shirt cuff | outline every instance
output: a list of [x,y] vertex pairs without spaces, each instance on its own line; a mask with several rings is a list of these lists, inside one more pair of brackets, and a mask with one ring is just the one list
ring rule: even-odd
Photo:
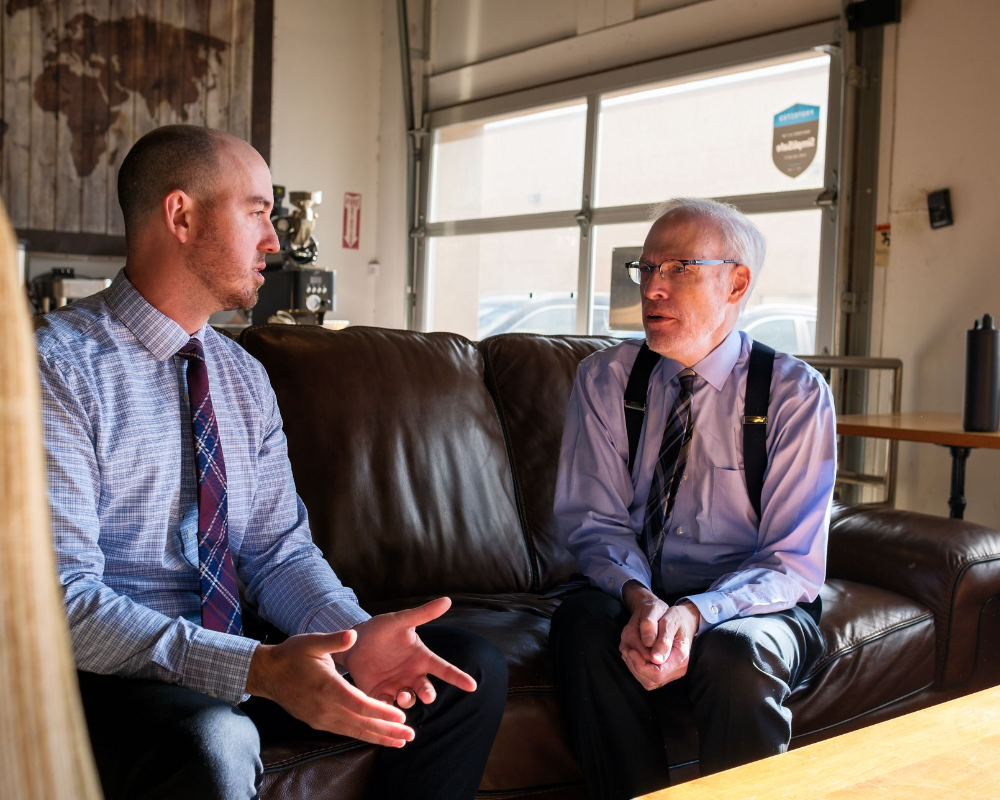
[[[306,625],[304,633],[333,633],[350,629],[371,619],[371,615],[365,612],[357,603],[333,603],[319,609],[313,617]],[[341,676],[346,676],[348,672],[335,656],[334,660],[337,671]]]
[[183,685],[237,705],[250,697],[245,690],[251,661],[259,642],[251,638],[199,628],[192,638],[185,661]]
[[356,603],[334,603],[320,608],[308,622],[305,627],[303,632],[312,633],[333,633],[350,629],[370,619],[371,615],[366,612]]
[[622,601],[622,589],[628,581],[635,580],[646,588],[650,588],[650,575],[629,568],[618,564],[608,564],[588,577],[596,587],[617,598]]
[[677,600],[674,605],[686,600],[697,607],[701,617],[697,635],[701,634],[715,626],[735,617],[738,612],[735,602],[726,594],[722,592],[707,592],[699,594],[682,597]]

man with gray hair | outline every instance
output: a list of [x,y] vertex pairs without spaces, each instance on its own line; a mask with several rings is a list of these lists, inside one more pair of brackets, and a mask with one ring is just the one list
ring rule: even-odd
[[630,798],[668,785],[670,777],[662,732],[670,711],[693,703],[703,774],[785,751],[792,732],[786,699],[823,652],[818,594],[823,580],[836,457],[833,401],[824,379],[804,362],[751,341],[735,324],[762,264],[766,243],[752,223],[731,205],[686,197],[660,205],[638,261],[624,265],[639,288],[646,341],[628,341],[589,356],[579,367],[566,417],[554,508],[560,535],[592,586],[568,597],[554,615],[551,637],[569,728],[591,794],[596,798]]

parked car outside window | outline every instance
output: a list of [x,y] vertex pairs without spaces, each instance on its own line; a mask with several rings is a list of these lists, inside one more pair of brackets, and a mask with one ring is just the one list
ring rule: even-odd
[[[478,322],[478,339],[501,333],[534,333],[551,335],[575,333],[576,297],[572,292],[545,292],[537,293],[484,295],[480,300]],[[780,351],[795,354],[812,354],[815,348],[816,309],[808,306],[765,303],[745,309],[736,326],[752,337]],[[626,338],[641,338],[645,334],[640,330],[614,330],[609,327],[609,294],[596,292],[594,299],[594,315],[593,334]]]

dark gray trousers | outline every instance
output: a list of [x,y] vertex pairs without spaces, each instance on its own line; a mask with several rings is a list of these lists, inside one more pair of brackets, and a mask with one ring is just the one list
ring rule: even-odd
[[791,736],[791,712],[783,706],[790,693],[824,651],[819,626],[803,608],[731,620],[695,638],[686,676],[653,692],[646,691],[629,671],[618,651],[620,635],[631,616],[619,600],[591,586],[566,598],[553,617],[550,640],[556,663],[562,701],[574,747],[593,798],[630,798],[669,786],[670,779],[662,729],[662,711],[672,703],[692,703],[699,736],[699,755],[702,774],[719,771],[785,751]]
[[[176,685],[80,672],[80,688],[94,752],[105,796],[110,800],[121,798],[147,798],[151,800],[231,800],[256,797],[263,774],[260,752],[261,740],[289,738],[299,733],[315,738],[317,733],[272,702],[257,697],[239,706]],[[470,694],[432,678],[438,697],[429,707],[419,703],[407,712],[407,722],[415,729],[416,738],[401,749],[379,748],[367,797],[374,798],[472,798],[477,790],[503,711],[508,683],[504,656],[485,640],[465,630],[441,625],[425,625],[418,630],[427,647],[476,678],[479,689]]]

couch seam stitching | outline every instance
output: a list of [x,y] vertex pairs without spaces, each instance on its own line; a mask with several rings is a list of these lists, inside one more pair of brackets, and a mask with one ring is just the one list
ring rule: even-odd
[[904,630],[926,620],[934,620],[933,612],[929,612],[904,623],[896,623],[880,629],[847,647],[843,647],[823,657],[809,673],[809,677],[814,676],[824,667],[845,654],[852,652],[870,643],[882,638],[891,632]]
[[[489,354],[490,346],[483,355],[484,371],[484,380],[488,393],[492,399],[504,442],[511,470],[522,536],[528,552],[528,561],[531,590],[540,591],[541,578],[538,566],[539,557],[531,535],[525,511],[519,470],[514,456],[506,419],[504,405],[499,392]],[[506,334],[497,334],[498,337]]]

